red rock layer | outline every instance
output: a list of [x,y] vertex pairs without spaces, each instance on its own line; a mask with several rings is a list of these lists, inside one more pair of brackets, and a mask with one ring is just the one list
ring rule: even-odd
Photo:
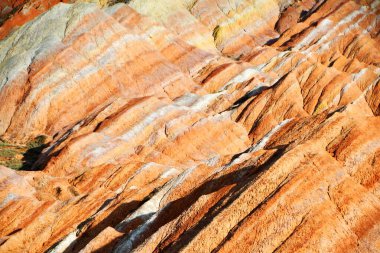
[[48,10],[55,5],[61,2],[69,2],[69,0],[3,0],[0,4],[0,21],[2,25],[0,27],[0,39],[6,38],[5,37],[14,30]]
[[90,4],[61,4],[16,30],[0,43],[0,134],[2,139],[13,144],[21,145],[40,135],[47,136],[47,146],[35,162],[33,171],[16,171],[0,166],[0,252],[331,252],[380,252],[380,90],[379,5],[377,1],[255,1],[178,1],[133,1],[102,9]]

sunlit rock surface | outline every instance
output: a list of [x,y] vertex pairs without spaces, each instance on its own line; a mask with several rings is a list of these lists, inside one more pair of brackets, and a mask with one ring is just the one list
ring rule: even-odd
[[314,0],[234,0],[131,0],[128,4],[111,2],[98,3],[55,3],[17,24],[12,21],[19,14],[14,14],[0,29],[0,143],[0,252],[333,252],[380,252],[380,1]]

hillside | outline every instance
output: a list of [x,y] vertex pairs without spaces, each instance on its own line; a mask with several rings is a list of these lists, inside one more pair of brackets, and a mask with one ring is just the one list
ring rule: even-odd
[[70,3],[55,1],[31,14],[20,9],[35,2],[30,0],[13,12],[7,14],[0,31],[0,198],[0,252],[195,252],[380,252],[380,1],[314,0],[132,0],[127,3]]

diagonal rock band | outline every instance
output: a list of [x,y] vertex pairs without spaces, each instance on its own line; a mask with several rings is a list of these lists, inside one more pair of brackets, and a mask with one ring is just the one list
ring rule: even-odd
[[380,252],[380,21],[380,2],[375,0],[302,0],[236,1],[214,0],[189,0],[73,1],[5,0],[0,5],[0,252],[250,252]]

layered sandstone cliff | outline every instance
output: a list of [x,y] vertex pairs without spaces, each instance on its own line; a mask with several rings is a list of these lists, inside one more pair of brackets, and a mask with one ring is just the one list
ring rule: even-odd
[[9,27],[0,43],[0,252],[333,252],[380,252],[380,1],[314,0],[293,1],[289,0],[132,0],[102,8],[96,3],[54,3],[36,14],[30,22],[21,18],[23,26],[16,28],[12,23],[17,14],[8,19]]

